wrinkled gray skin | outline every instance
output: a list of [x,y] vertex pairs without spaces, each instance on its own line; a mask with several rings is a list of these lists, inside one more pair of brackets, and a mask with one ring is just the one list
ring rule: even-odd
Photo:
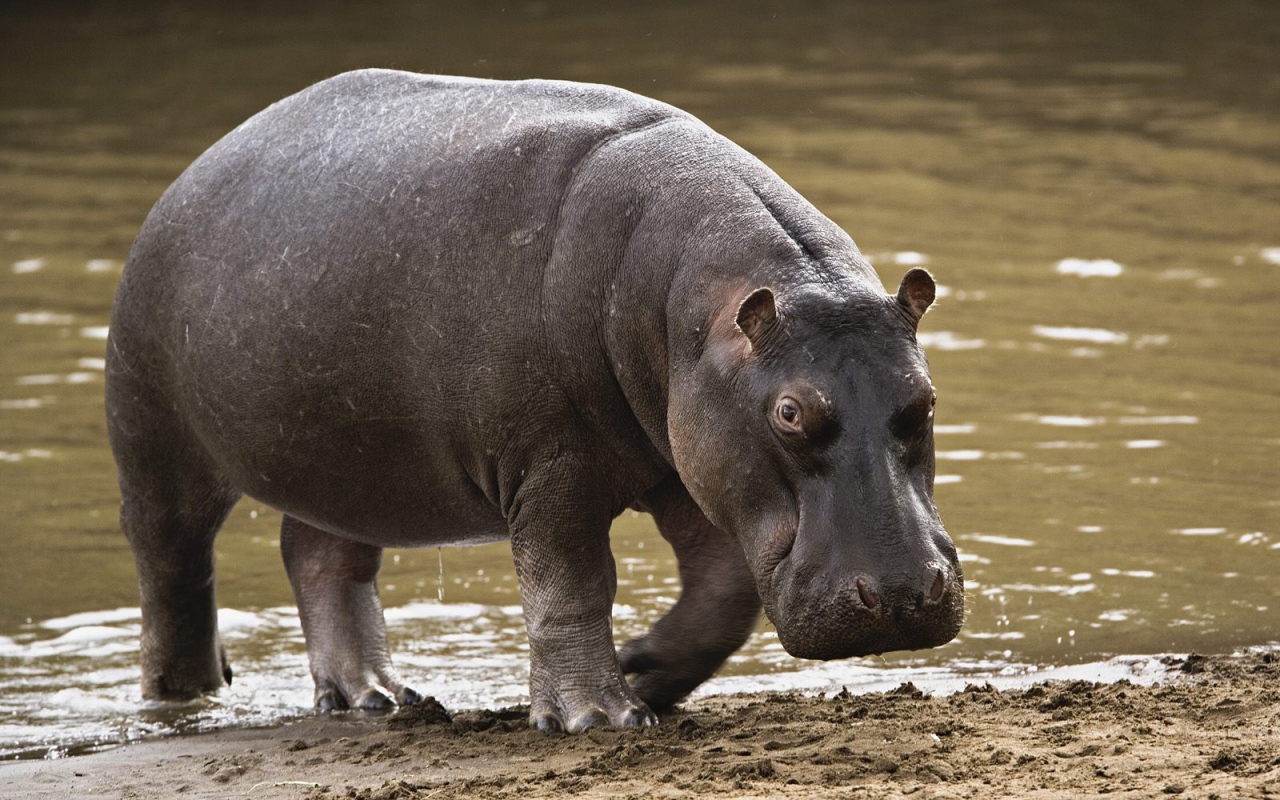
[[[122,524],[137,560],[143,616],[141,655],[144,697],[182,698],[216,690],[232,678],[215,625],[213,537],[236,500],[246,494],[285,512],[280,544],[305,631],[318,708],[380,708],[420,699],[391,666],[376,585],[382,549],[511,540],[531,647],[531,723],[546,730],[645,725],[707,678],[752,632],[762,604],[791,654],[824,659],[940,645],[956,635],[963,617],[961,568],[933,504],[932,385],[914,331],[935,292],[927,272],[911,270],[896,296],[887,295],[851,240],[756,159],[680,110],[614,88],[549,81],[496,82],[371,70],[340,75],[286,99],[250,119],[203,154],[157,202],[131,251],[114,310],[107,359],[107,409],[122,491]],[[607,538],[610,521],[628,506],[650,511],[678,557],[684,594],[650,633],[615,651],[610,614],[617,580]]]

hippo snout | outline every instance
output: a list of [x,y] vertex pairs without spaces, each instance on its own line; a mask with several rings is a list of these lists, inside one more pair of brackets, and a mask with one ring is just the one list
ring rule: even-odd
[[955,638],[963,621],[963,578],[958,565],[932,561],[910,572],[876,573],[865,571],[837,576],[813,576],[808,580],[788,571],[785,561],[775,573],[775,597],[766,606],[785,649],[795,657],[823,660],[879,654],[897,650],[916,650],[940,646]]
[[880,582],[869,576],[858,576],[854,582],[858,599],[864,608],[871,612],[893,615],[921,611],[927,606],[939,605],[944,601],[953,582],[946,567],[936,561],[926,564],[920,577],[915,580],[892,580]]

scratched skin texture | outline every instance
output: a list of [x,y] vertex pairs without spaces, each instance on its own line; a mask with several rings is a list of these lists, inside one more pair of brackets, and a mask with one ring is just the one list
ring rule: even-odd
[[[420,699],[390,664],[376,584],[382,549],[511,540],[530,642],[531,724],[545,730],[644,725],[710,675],[748,636],[763,605],[789,652],[814,659],[944,644],[959,631],[963,603],[961,569],[933,502],[932,384],[914,332],[935,291],[923,269],[909,272],[896,295],[887,294],[851,239],[756,159],[678,109],[611,87],[548,81],[497,82],[367,69],[329,79],[264,110],[209,149],[163,195],[145,222],[128,259],[113,313],[107,363],[107,410],[122,492],[122,525],[136,557],[143,613],[142,684],[147,697],[183,697],[216,690],[232,678],[216,629],[212,540],[230,508],[245,493],[284,512],[282,551],[299,606],[320,708],[383,707]],[[615,651],[610,614],[617,579],[607,540],[610,520],[628,506],[650,511],[678,557],[684,594],[649,634]]]

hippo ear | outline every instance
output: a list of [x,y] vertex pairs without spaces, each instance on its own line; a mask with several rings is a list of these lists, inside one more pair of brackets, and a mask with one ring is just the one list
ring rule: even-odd
[[910,313],[917,323],[934,301],[936,294],[936,288],[934,280],[927,270],[917,267],[908,271],[902,281],[896,297],[898,303]]
[[736,324],[752,344],[753,350],[759,349],[768,333],[776,324],[778,319],[774,295],[770,288],[764,287],[755,290],[741,303],[736,316]]

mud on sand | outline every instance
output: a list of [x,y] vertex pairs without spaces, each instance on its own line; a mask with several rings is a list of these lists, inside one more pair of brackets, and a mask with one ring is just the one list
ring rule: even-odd
[[977,685],[947,697],[927,697],[908,683],[888,693],[818,697],[764,694],[701,699],[663,718],[660,727],[639,731],[592,731],[577,737],[541,735],[526,728],[523,709],[450,713],[432,702],[383,718],[344,716],[316,717],[273,729],[243,730],[146,741],[90,756],[0,765],[0,798],[289,798],[293,800],[411,800],[495,797],[773,798],[792,797],[1077,797],[1087,795],[1221,797],[1280,797],[1280,652],[1170,659],[1171,678],[1160,685],[1053,683],[1010,692]]

